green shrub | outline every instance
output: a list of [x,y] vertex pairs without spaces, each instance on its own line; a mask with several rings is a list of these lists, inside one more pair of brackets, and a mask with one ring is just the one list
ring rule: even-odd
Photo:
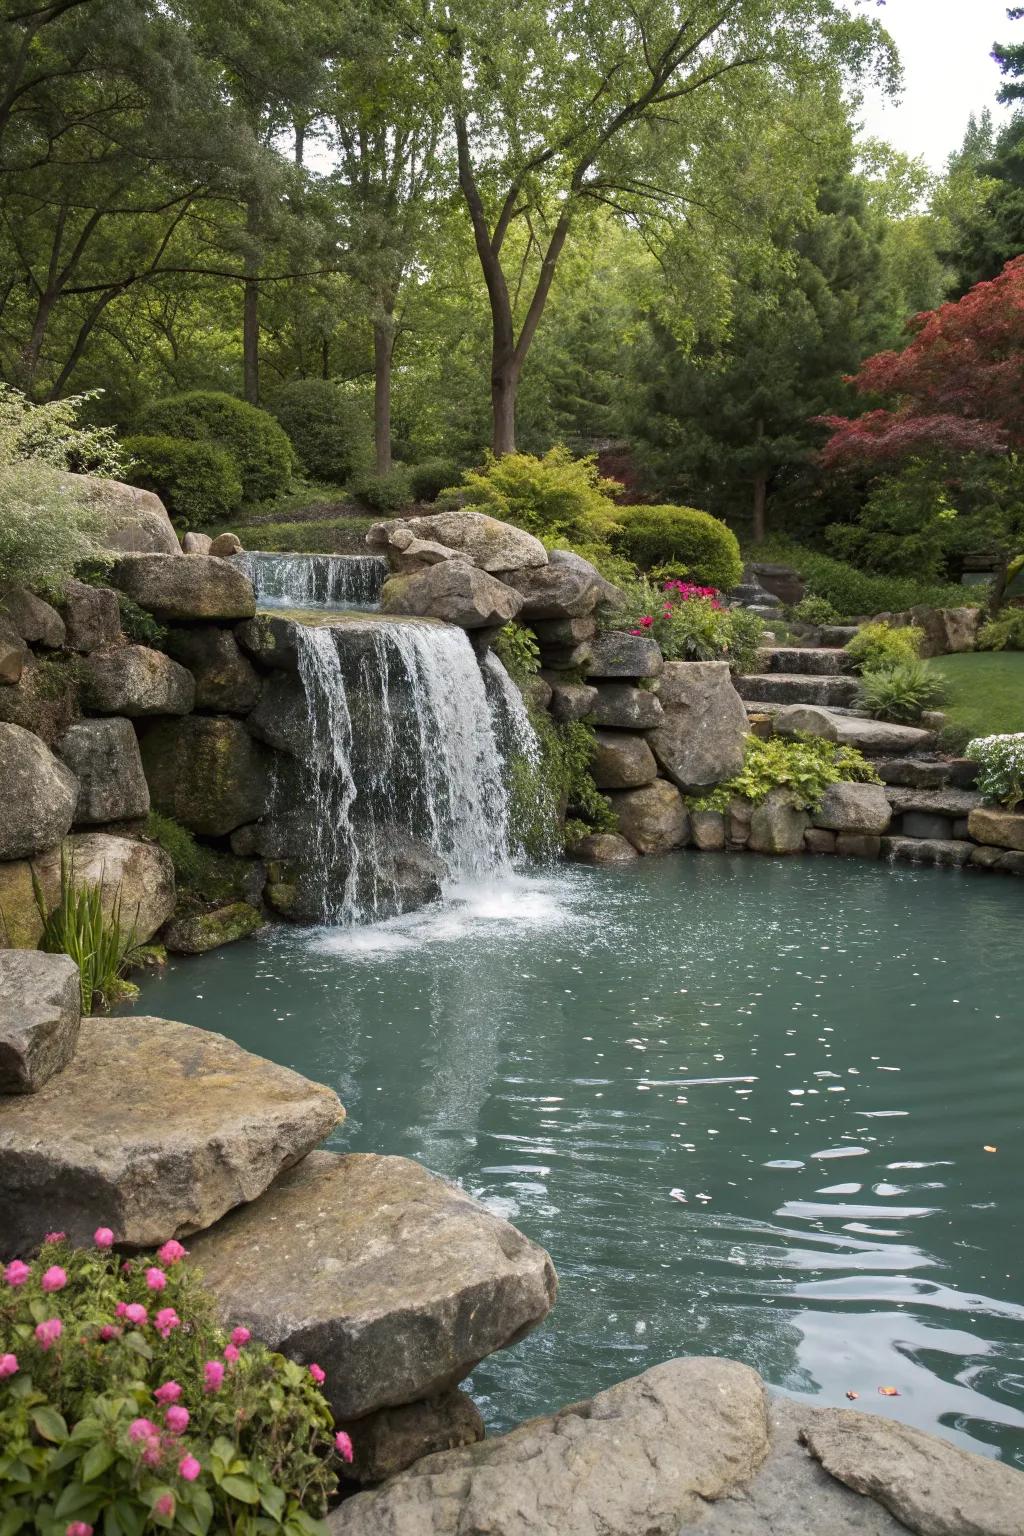
[[124,446],[134,460],[126,474],[130,483],[157,493],[170,514],[188,528],[225,518],[240,505],[242,497],[241,481],[232,454],[215,443],[177,438],[165,435],[127,437]]
[[991,651],[1024,651],[1024,608],[1006,608],[981,628],[977,638],[977,649]]
[[805,597],[790,610],[790,617],[797,622],[815,626],[826,626],[838,624],[841,620],[841,616],[836,608],[826,598],[810,595]]
[[193,1536],[233,1531],[234,1536],[325,1536],[327,1503],[336,1489],[341,1458],[352,1459],[349,1437],[334,1434],[331,1414],[310,1368],[285,1359],[253,1341],[245,1327],[226,1333],[217,1322],[214,1302],[182,1259],[186,1250],[176,1241],[126,1262],[111,1248],[116,1233],[99,1227],[91,1250],[74,1249],[62,1238],[47,1239],[33,1263],[11,1262],[0,1296],[0,1530],[45,1536],[138,1536],[158,1530]]
[[533,631],[523,625],[513,622],[503,626],[494,640],[492,648],[512,679],[521,689],[540,668],[540,646]]
[[716,786],[710,794],[694,798],[690,802],[694,809],[725,811],[731,800],[738,797],[757,805],[762,804],[772,790],[782,787],[790,791],[796,804],[810,810],[817,810],[829,785],[839,782],[881,783],[872,766],[857,749],[835,744],[819,737],[800,736],[792,740],[774,736],[766,740],[751,735],[747,737],[743,767],[734,778]]
[[1024,732],[977,738],[969,742],[964,754],[978,765],[977,787],[986,799],[1012,809],[1024,800]]
[[52,469],[117,478],[123,475],[126,455],[112,428],[83,425],[79,419],[83,406],[103,393],[96,390],[41,404],[34,403],[22,392],[0,383],[0,466],[29,462],[48,465]]
[[944,702],[947,692],[945,683],[939,674],[928,670],[920,660],[904,661],[880,671],[864,671],[857,696],[857,705],[874,718],[905,724],[917,724],[923,714]]
[[565,446],[557,445],[541,458],[525,454],[508,454],[496,459],[489,455],[481,469],[467,471],[460,486],[440,497],[444,505],[461,505],[477,509],[563,546],[566,540],[602,544],[615,526],[617,511],[611,495],[621,488],[617,482],[600,478],[594,457],[575,458]]
[[84,1015],[107,1009],[114,1003],[135,995],[138,989],[124,978],[131,965],[137,945],[136,914],[126,914],[126,922],[122,924],[122,887],[116,890],[109,917],[104,911],[102,884],[78,885],[75,879],[73,859],[61,848],[60,900],[51,912],[36,873],[32,868],[32,882],[35,901],[42,923],[39,948],[48,953],[69,955],[79,967],[81,1008]]
[[396,466],[389,473],[382,475],[369,471],[356,476],[351,482],[350,491],[356,501],[376,513],[386,515],[394,515],[408,508],[413,501],[408,470],[403,466]]
[[193,391],[155,401],[145,412],[141,424],[141,433],[217,444],[231,456],[240,478],[243,498],[247,501],[261,501],[278,495],[290,483],[294,460],[291,445],[283,429],[269,413],[225,393],[213,391]]
[[430,503],[436,500],[443,490],[454,486],[460,477],[461,471],[455,460],[440,458],[434,458],[412,466],[409,472],[411,493],[416,502]]
[[619,823],[607,799],[595,785],[591,771],[595,742],[594,727],[581,721],[558,724],[542,709],[530,709],[529,714],[538,740],[539,758],[522,753],[509,764],[511,823],[514,839],[529,857],[540,860],[549,858],[570,842],[593,831],[615,831]]
[[883,477],[874,484],[858,513],[856,523],[837,523],[827,529],[826,539],[837,556],[859,568],[888,575],[909,570],[916,572],[916,579],[935,582],[941,577],[957,515],[946,496],[942,481],[931,466],[915,461],[897,475]]
[[703,595],[707,590],[669,581],[662,590],[642,576],[621,585],[627,601],[625,607],[604,614],[601,619],[604,627],[651,635],[658,642],[666,659],[698,661],[726,660],[736,676],[754,671],[766,628],[759,617],[744,609],[724,607],[715,596]]
[[243,894],[239,882],[239,875],[245,864],[231,855],[219,852],[199,843],[191,833],[172,818],[151,810],[146,821],[146,835],[168,854],[174,867],[179,892],[206,902],[238,897]]
[[370,456],[371,430],[365,407],[334,380],[301,379],[284,386],[271,402],[270,409],[288,437],[306,475],[328,482],[342,484],[357,472],[368,467]]
[[725,523],[705,512],[687,507],[663,506],[631,506],[619,509],[617,529],[612,538],[613,546],[641,568],[669,566],[688,578],[726,592],[740,582],[743,570],[738,541]]
[[777,537],[757,550],[757,559],[776,560],[792,565],[805,581],[809,595],[826,599],[845,620],[888,612],[902,612],[916,605],[937,606],[982,605],[984,595],[978,589],[947,584],[926,583],[910,577],[886,576],[864,572],[842,561]]
[[893,666],[914,662],[920,658],[920,648],[925,634],[917,627],[891,627],[885,623],[870,623],[862,626],[845,647],[846,652],[858,673],[883,671]]

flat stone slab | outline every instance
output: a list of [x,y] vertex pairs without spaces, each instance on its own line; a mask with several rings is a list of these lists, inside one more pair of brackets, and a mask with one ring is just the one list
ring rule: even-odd
[[78,966],[69,957],[26,950],[0,950],[0,1094],[36,1093],[45,1083],[72,1060],[78,1038],[81,1012]]
[[191,1261],[202,1270],[226,1317],[249,1326],[258,1339],[302,1363],[319,1363],[327,1377],[324,1389],[337,1419],[358,1419],[376,1410],[429,1397],[455,1386],[487,1355],[517,1342],[544,1318],[556,1299],[556,1277],[548,1253],[456,1188],[405,1158],[317,1152],[279,1179],[257,1204],[239,1209],[191,1244]]
[[1024,852],[1024,813],[1011,812],[1001,807],[980,805],[969,812],[969,826],[970,836],[979,843]]
[[949,786],[941,788],[886,787],[885,793],[894,813],[917,812],[924,814],[940,815],[955,819],[968,817],[972,811],[982,805],[982,797],[978,792]]
[[882,838],[881,851],[883,857],[917,863],[951,867],[963,867],[971,858],[976,845],[971,842],[957,839],[917,838],[910,836],[887,836]]
[[83,1019],[76,1054],[68,1067],[33,1096],[0,1099],[0,1232],[6,1257],[32,1249],[49,1230],[64,1230],[73,1244],[88,1245],[97,1226],[111,1227],[118,1242],[146,1247],[208,1227],[233,1207],[261,1195],[280,1172],[303,1157],[334,1128],[344,1113],[333,1091],[248,1052],[222,1036],[181,1023],[150,1017]]
[[184,560],[177,554],[129,554],[115,563],[110,581],[157,618],[176,620],[243,620],[255,615],[256,607],[253,586],[245,574],[230,562],[213,556],[194,555]]
[[764,1386],[754,1370],[730,1360],[696,1359],[669,1361],[581,1403],[525,1425],[507,1435],[423,1460],[376,1492],[362,1492],[329,1517],[328,1528],[339,1536],[574,1536],[675,1536],[681,1526],[698,1521],[710,1502],[751,1479],[769,1449],[769,1429]]
[[867,754],[902,754],[925,750],[933,743],[933,733],[918,728],[873,720],[813,705],[788,705],[775,713],[774,726],[777,735],[789,736],[804,733],[821,737],[841,744],[855,746]]

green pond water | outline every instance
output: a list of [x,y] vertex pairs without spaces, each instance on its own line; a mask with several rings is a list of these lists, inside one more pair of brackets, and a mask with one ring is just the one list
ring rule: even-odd
[[1024,882],[845,861],[682,855],[611,871],[572,870],[466,892],[464,901],[367,930],[306,932],[277,928],[264,939],[177,964],[145,986],[138,1008],[210,1027],[336,1088],[349,1114],[333,1147],[415,1156],[511,1220],[551,1252],[562,1282],[559,1303],[541,1331],[478,1367],[470,1385],[495,1428],[585,1396],[676,1354],[734,1355],[790,1394],[840,1406],[856,1391],[860,1408],[908,1421],[1024,1467],[1024,1136]]

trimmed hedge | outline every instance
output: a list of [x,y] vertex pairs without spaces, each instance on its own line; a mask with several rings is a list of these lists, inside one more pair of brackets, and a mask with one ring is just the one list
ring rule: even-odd
[[982,606],[986,594],[984,588],[921,581],[911,576],[897,577],[862,571],[840,560],[778,537],[752,551],[753,558],[776,560],[791,565],[805,581],[809,595],[825,599],[845,619],[888,613],[900,613],[920,604],[931,607]]
[[371,471],[358,476],[351,482],[350,491],[355,500],[372,511],[382,514],[392,514],[401,512],[410,506],[413,499],[408,471],[404,466],[396,466],[388,474],[379,475]]
[[233,460],[241,483],[243,500],[262,501],[279,495],[289,485],[294,467],[294,455],[289,439],[280,425],[269,413],[225,393],[210,391],[193,391],[155,401],[143,415],[140,425],[144,435],[161,435],[215,444],[227,452]]
[[124,439],[124,446],[134,461],[126,475],[129,483],[154,492],[160,497],[171,516],[191,527],[227,517],[238,507],[242,498],[242,485],[233,457],[228,451],[214,443],[177,438],[167,435],[141,435]]
[[629,506],[619,509],[616,515],[619,526],[611,538],[615,547],[641,568],[670,567],[679,574],[726,592],[740,582],[743,568],[737,538],[724,522],[694,507],[660,506]]
[[365,409],[333,380],[301,379],[286,385],[271,402],[270,409],[288,437],[302,467],[309,476],[333,484],[344,484],[354,474],[368,466],[370,457],[370,428]]
[[457,485],[463,473],[455,460],[440,458],[433,458],[410,467],[409,476],[411,492],[415,502],[433,503],[443,490]]

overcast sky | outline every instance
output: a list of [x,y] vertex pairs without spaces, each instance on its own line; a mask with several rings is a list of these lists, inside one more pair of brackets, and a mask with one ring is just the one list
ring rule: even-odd
[[1006,12],[1011,0],[889,0],[877,13],[897,44],[904,65],[905,88],[899,105],[874,95],[864,103],[865,132],[886,139],[908,154],[922,156],[934,170],[941,169],[948,154],[961,143],[969,114],[993,106],[1001,77],[990,53],[993,42],[1024,37],[1024,23],[1007,22]]

